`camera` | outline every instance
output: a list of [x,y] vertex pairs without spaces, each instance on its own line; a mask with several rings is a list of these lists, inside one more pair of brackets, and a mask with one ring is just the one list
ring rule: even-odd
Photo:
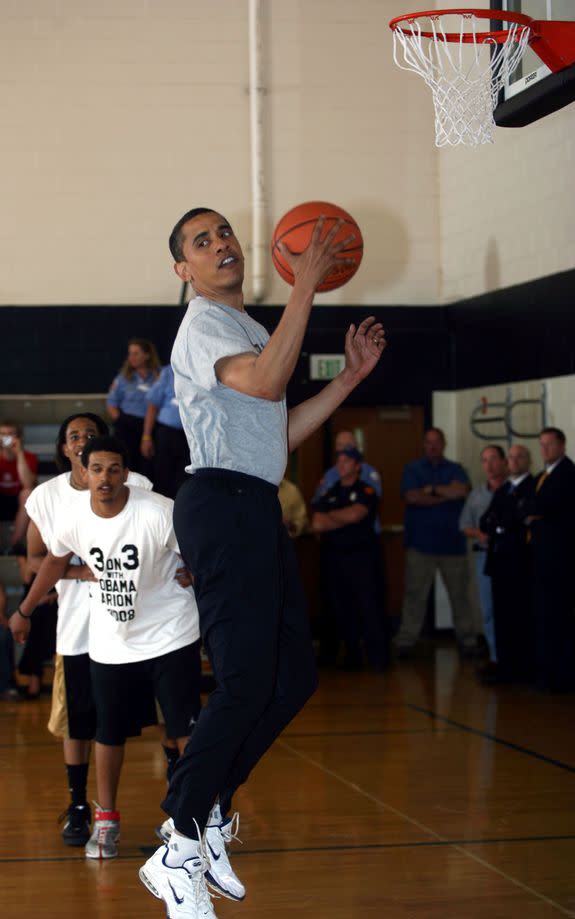
[[2,435],[0,438],[0,443],[1,443],[3,447],[7,448],[13,445],[13,436],[11,435]]

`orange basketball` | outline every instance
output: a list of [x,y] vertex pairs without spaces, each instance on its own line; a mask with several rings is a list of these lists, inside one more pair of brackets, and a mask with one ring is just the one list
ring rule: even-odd
[[336,237],[336,241],[341,241],[353,233],[356,238],[341,252],[340,257],[353,258],[354,264],[343,264],[328,274],[317,288],[319,292],[333,290],[345,284],[356,272],[361,262],[363,254],[363,238],[358,225],[351,215],[338,206],[327,202],[314,201],[301,204],[288,211],[279,221],[272,236],[271,248],[272,260],[277,271],[286,282],[293,286],[294,282],[293,273],[277,247],[278,242],[284,242],[290,251],[298,254],[305,250],[309,244],[315,224],[321,215],[325,215],[324,236],[339,218],[345,220]]

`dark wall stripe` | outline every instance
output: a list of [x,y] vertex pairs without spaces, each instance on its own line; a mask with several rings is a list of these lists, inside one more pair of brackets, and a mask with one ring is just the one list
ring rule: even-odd
[[[320,307],[313,309],[301,356],[287,395],[293,404],[316,393],[323,385],[309,380],[308,370],[310,353],[342,353],[345,333],[350,324],[372,313],[383,321],[390,344],[375,372],[351,395],[351,404],[421,404],[429,408],[431,390],[461,388],[575,373],[575,321],[572,314],[575,269],[447,306]],[[134,335],[154,340],[164,362],[168,361],[173,341],[185,306],[35,306],[0,308],[0,320],[3,348],[0,393],[105,392],[124,357],[127,340]],[[272,332],[281,316],[282,306],[248,307],[252,315]]]

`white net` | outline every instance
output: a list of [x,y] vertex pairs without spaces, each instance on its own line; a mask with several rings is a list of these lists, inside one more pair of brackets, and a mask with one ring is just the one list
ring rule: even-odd
[[[518,65],[530,40],[531,30],[529,25],[508,23],[509,33],[503,44],[499,44],[491,37],[481,38],[481,21],[470,12],[459,15],[459,41],[451,42],[447,40],[443,17],[437,16],[402,21],[399,27],[394,29],[394,61],[400,68],[420,74],[432,91],[435,111],[436,143],[438,147],[462,144],[474,147],[486,143],[493,143],[493,130],[495,125],[493,114],[501,87]],[[424,37],[423,32],[433,33],[430,38]]]

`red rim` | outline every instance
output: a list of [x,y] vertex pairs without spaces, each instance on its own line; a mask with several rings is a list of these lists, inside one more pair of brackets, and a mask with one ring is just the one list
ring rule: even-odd
[[[444,16],[471,14],[480,19],[486,19],[529,26],[534,22],[533,18],[525,14],[515,12],[499,10],[467,8],[432,10],[400,15],[391,20],[389,26],[394,31],[402,31],[405,35],[410,36],[412,32],[400,25],[404,22],[410,22],[423,18],[440,18]],[[449,42],[456,42],[471,43],[477,41],[482,42],[490,38],[498,43],[505,43],[509,34],[509,29],[492,30],[479,33],[464,33],[456,32],[447,33],[437,36],[433,32],[425,31],[418,33],[421,37],[430,38],[438,37]]]

